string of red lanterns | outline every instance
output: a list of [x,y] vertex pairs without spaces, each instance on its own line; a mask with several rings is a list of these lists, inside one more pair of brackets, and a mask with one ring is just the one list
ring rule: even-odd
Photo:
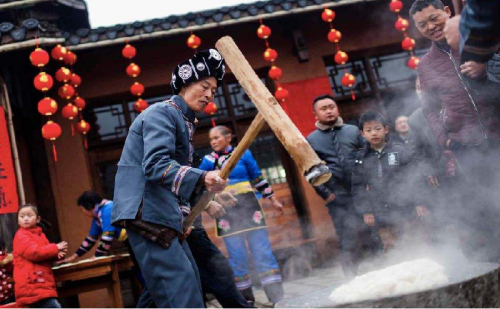
[[342,86],[349,88],[351,93],[351,97],[353,101],[356,99],[353,88],[356,82],[355,76],[347,71],[345,63],[349,60],[347,53],[341,50],[338,43],[342,38],[342,33],[333,27],[333,21],[336,16],[335,12],[331,9],[325,8],[323,11],[321,16],[323,21],[329,23],[330,27],[330,30],[327,36],[328,41],[335,44],[336,49],[336,53],[334,57],[335,63],[343,67],[344,74],[341,80]]
[[142,99],[141,97],[145,91],[145,87],[141,83],[137,81],[137,77],[140,75],[141,71],[140,67],[135,63],[131,60],[136,56],[137,52],[135,47],[131,45],[127,42],[125,46],[122,50],[122,56],[130,61],[129,65],[126,68],[126,74],[131,77],[134,78],[134,82],[130,88],[131,94],[137,96],[138,98],[136,102],[133,105],[134,110],[138,113],[140,113],[146,109],[149,105],[146,100]]
[[278,57],[277,51],[271,48],[268,40],[272,33],[271,28],[263,24],[262,18],[259,21],[260,25],[257,30],[257,36],[265,42],[266,49],[263,55],[265,61],[270,62],[271,66],[268,72],[268,76],[275,82],[275,97],[277,101],[281,103],[286,113],[287,113],[286,103],[286,99],[289,95],[289,91],[282,86],[279,80],[280,80],[283,74],[282,69],[275,65],[275,62]]
[[415,40],[409,36],[406,32],[410,24],[409,24],[408,20],[401,17],[400,12],[403,7],[403,3],[399,0],[390,0],[389,7],[391,11],[397,14],[397,20],[395,23],[395,28],[403,33],[404,38],[401,44],[402,48],[410,53],[410,58],[407,63],[408,67],[414,70],[416,69],[420,60],[419,58],[415,56],[414,51],[415,44]]
[[[190,30],[190,35],[186,41],[186,44],[188,47],[193,49],[195,54],[197,53],[197,49],[201,44],[202,43],[201,39],[197,36],[191,31]],[[213,127],[217,126],[216,125],[215,120],[213,116],[214,116],[218,109],[216,103],[212,101],[208,103],[206,107],[204,109],[204,113],[210,116],[211,122]]]
[[[71,76],[69,80],[69,84],[74,88],[73,103],[66,106],[62,111],[64,117],[70,120],[75,119],[78,115],[78,120],[76,128],[76,131],[83,135],[84,139],[84,147],[88,150],[88,141],[87,134],[90,130],[90,124],[83,119],[83,114],[82,110],[85,108],[86,104],[85,100],[81,97],[77,91],[82,82],[81,78],[78,74],[74,73],[73,66],[76,62],[77,58],[76,54],[69,50],[68,49],[63,62],[71,68]],[[74,137],[74,126],[71,122],[72,134]]]
[[[36,49],[30,54],[29,59],[33,66],[40,68],[40,73],[35,76],[34,81],[34,87],[46,95],[38,103],[38,110],[41,115],[48,117],[48,120],[46,124],[42,126],[42,135],[44,139],[52,142],[53,156],[55,162],[57,162],[57,153],[55,145],[55,140],[61,135],[62,131],[61,127],[49,118],[56,113],[58,108],[57,102],[53,99],[47,96],[47,92],[53,87],[54,82],[51,75],[43,71],[44,68],[48,63],[50,59],[48,52],[38,46],[38,42],[36,39]],[[63,48],[59,44],[58,47]]]

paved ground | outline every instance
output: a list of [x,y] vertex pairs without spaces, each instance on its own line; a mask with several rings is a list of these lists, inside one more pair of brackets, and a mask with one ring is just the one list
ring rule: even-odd
[[[337,284],[345,282],[346,278],[344,276],[340,266],[335,266],[328,268],[318,268],[314,269],[311,275],[307,277],[294,280],[286,281],[284,283],[285,299],[294,297],[325,288]],[[272,303],[269,303],[263,289],[254,287],[254,293],[256,300],[256,306],[261,308],[272,307]],[[221,307],[217,301],[213,300],[207,304],[209,308],[219,308]]]

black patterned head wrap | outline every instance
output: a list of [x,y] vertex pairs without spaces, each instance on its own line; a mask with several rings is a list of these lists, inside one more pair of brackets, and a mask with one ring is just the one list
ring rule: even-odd
[[207,77],[215,77],[217,81],[217,85],[219,87],[225,73],[225,64],[224,60],[220,54],[216,49],[209,49],[197,53],[190,59],[177,65],[172,73],[171,86],[173,93],[177,94],[181,91],[182,87]]

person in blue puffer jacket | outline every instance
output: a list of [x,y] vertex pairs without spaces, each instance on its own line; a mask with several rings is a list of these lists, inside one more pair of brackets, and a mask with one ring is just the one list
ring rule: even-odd
[[[229,181],[225,191],[230,193],[238,200],[235,206],[228,210],[225,215],[216,219],[216,235],[223,238],[229,254],[229,262],[235,274],[236,285],[248,302],[253,304],[255,300],[252,290],[252,282],[249,275],[249,264],[245,242],[247,242],[253,257],[255,266],[259,274],[261,283],[270,302],[276,303],[283,298],[282,277],[275,256],[273,255],[266,228],[266,223],[259,198],[263,198],[270,201],[274,207],[281,211],[283,206],[276,198],[269,184],[262,174],[251,152],[247,150],[229,175]],[[198,168],[205,171],[220,170],[235,149],[231,145],[232,133],[230,129],[224,126],[216,126],[210,130],[209,135],[211,147],[214,151],[204,157],[202,162]],[[254,189],[259,191],[255,194]]]

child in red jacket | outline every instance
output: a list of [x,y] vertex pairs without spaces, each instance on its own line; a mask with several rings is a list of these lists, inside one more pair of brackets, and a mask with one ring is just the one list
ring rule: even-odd
[[14,302],[14,295],[13,290],[14,292],[12,273],[13,275],[13,257],[12,253],[8,253],[6,250],[5,245],[0,238],[0,305],[3,305]]
[[41,219],[38,213],[37,207],[32,205],[23,205],[18,212],[18,223],[20,227],[15,236],[13,244],[15,293],[17,306],[26,306],[42,308],[62,308],[57,299],[57,294],[55,280],[52,271],[52,262],[65,256],[68,245],[65,241],[57,244],[49,242],[42,230],[37,224]]

